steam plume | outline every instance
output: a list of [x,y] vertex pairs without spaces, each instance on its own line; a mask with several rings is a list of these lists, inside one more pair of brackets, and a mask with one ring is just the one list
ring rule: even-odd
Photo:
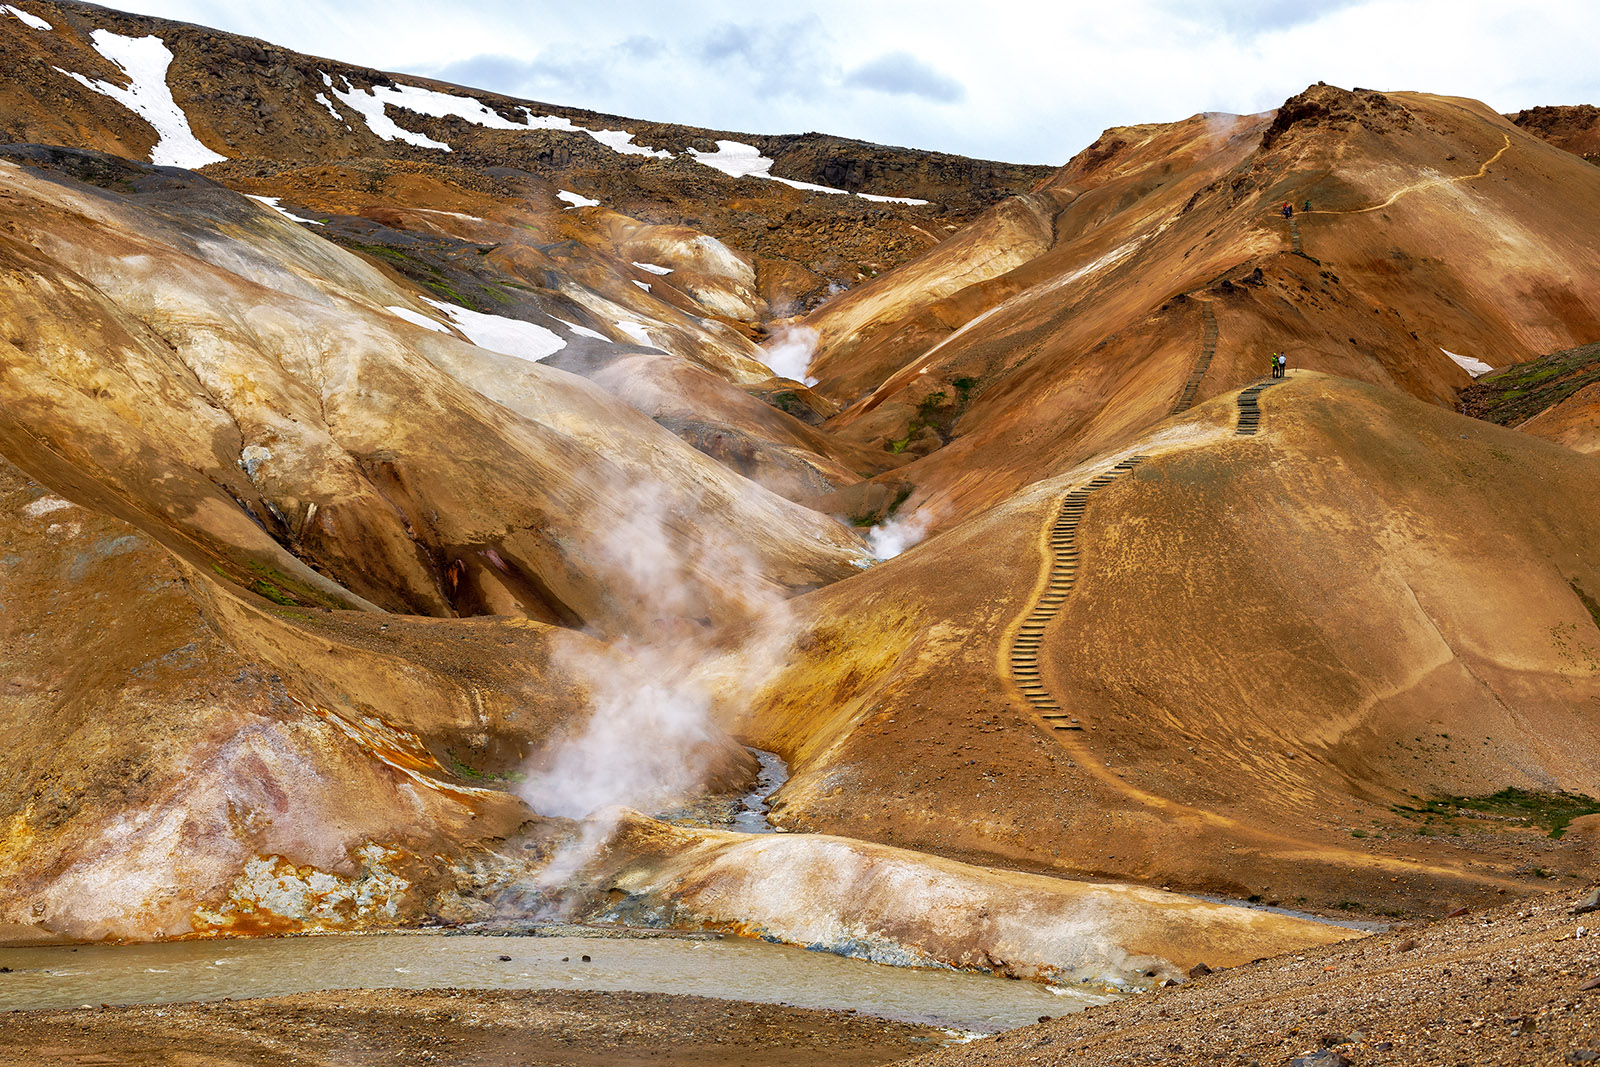
[[932,508],[922,508],[904,516],[898,516],[869,530],[867,537],[868,545],[877,559],[884,560],[895,557],[921,541],[936,517]]
[[791,619],[781,590],[763,576],[755,559],[732,533],[716,523],[696,521],[696,503],[642,481],[612,490],[626,518],[601,535],[592,553],[614,597],[633,606],[631,631],[608,646],[589,645],[587,651],[566,652],[568,669],[590,681],[592,712],[582,726],[553,742],[535,761],[520,794],[536,812],[581,820],[580,832],[549,862],[537,884],[548,895],[572,881],[607,842],[627,809],[657,812],[700,791],[717,764],[739,750],[715,723],[714,712],[720,704],[742,702],[781,665],[792,642]]
[[818,379],[806,377],[811,360],[815,353],[819,338],[818,332],[812,328],[799,326],[781,328],[762,350],[762,360],[779,376],[802,382],[808,387],[817,384]]

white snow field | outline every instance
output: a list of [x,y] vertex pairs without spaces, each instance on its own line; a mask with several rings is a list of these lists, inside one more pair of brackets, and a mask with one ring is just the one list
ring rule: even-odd
[[150,152],[150,163],[160,166],[174,166],[195,169],[228,158],[207,148],[194,134],[183,111],[175,102],[166,81],[166,74],[174,57],[161,38],[153,35],[140,38],[126,37],[97,28],[91,35],[92,47],[126,73],[130,84],[126,88],[55,67],[58,72],[120,103],[143,118],[157,132],[158,140]]
[[45,19],[12,5],[4,5],[4,10],[33,29],[44,31],[53,31],[53,25]]
[[[445,151],[454,151],[449,144],[399,126],[386,114],[386,106],[435,117],[454,116],[486,128],[505,130],[553,130],[585,134],[618,154],[673,159],[673,152],[635,144],[635,135],[624,130],[596,130],[577,125],[567,117],[534,114],[528,107],[521,107],[522,122],[509,120],[474,97],[452,94],[410,85],[374,86],[367,90],[338,90],[329,74],[321,74],[331,94],[362,115],[373,133],[382,138]],[[861,193],[779,177],[769,173],[774,161],[762,155],[755,146],[731,140],[717,140],[718,152],[704,153],[690,147],[689,154],[700,163],[734,177],[754,177],[775,181],[800,190],[837,195],[855,195],[872,202],[926,205],[926,200]],[[337,111],[319,94],[329,111],[339,118]],[[572,206],[590,206],[598,202],[585,200]],[[577,195],[562,192],[562,200]]]
[[1475,378],[1494,370],[1492,366],[1476,358],[1461,355],[1441,348],[1442,352],[1470,375]]
[[717,140],[718,152],[706,153],[690,148],[690,152],[698,162],[734,177],[754,177],[779,182],[797,189],[829,194],[854,195],[874,202],[893,202],[911,205],[924,205],[929,201],[910,198],[882,196],[873,194],[852,194],[847,190],[788,179],[770,174],[770,169],[775,161],[761,154],[755,146],[730,140]]
[[386,306],[384,310],[406,321],[432,331],[451,335],[449,328],[429,317],[404,306]]
[[478,347],[532,362],[537,362],[566,347],[566,340],[547,328],[520,320],[478,312],[455,305],[431,300],[426,301],[440,310]]
[[594,339],[609,343],[614,343],[612,339],[594,330],[571,322],[564,319],[556,318],[555,320],[565,326],[576,335]]
[[270,208],[291,221],[315,225],[324,225],[319,221],[297,216],[281,206],[280,198],[245,194],[248,198],[258,202]]
[[566,190],[560,190],[557,194],[557,198],[571,205],[565,210],[600,205],[600,200],[591,199],[574,192]]
[[672,274],[675,269],[661,266],[656,264],[633,261],[632,265],[653,274],[665,276],[663,275]]
[[652,347],[656,347],[646,328],[640,323],[628,321],[619,321],[615,324],[622,332],[634,340],[637,344]]

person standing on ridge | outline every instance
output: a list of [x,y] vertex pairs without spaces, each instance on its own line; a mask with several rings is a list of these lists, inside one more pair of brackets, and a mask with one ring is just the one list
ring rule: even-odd
[[1285,354],[1279,353],[1277,357],[1276,377],[1281,378],[1286,377],[1286,364],[1287,358]]
[[1303,201],[1302,210],[1304,212],[1311,212],[1311,201],[1307,199]]
[[1292,203],[1285,201],[1282,207],[1282,214],[1286,219],[1292,217],[1293,211]]
[[1278,377],[1279,354],[1274,351],[1269,360],[1270,376],[1274,378]]

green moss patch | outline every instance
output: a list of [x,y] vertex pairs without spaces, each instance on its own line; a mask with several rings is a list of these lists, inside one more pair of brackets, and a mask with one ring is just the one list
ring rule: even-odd
[[1600,381],[1600,342],[1562,351],[1504,368],[1481,378],[1461,393],[1460,408],[1465,414],[1501,425],[1515,426],[1588,386]]
[[1396,805],[1394,810],[1405,817],[1450,822],[1463,817],[1480,816],[1545,831],[1553,840],[1562,837],[1571,821],[1585,815],[1600,813],[1600,800],[1581,794],[1562,792],[1551,793],[1507,788],[1496,793],[1481,797],[1448,796],[1422,801],[1419,806]]

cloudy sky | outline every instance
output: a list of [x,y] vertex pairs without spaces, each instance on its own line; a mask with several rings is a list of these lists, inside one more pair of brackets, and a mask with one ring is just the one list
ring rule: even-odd
[[1590,0],[1271,0],[1129,0],[1018,2],[1011,0],[805,0],[767,5],[723,0],[477,0],[470,4],[388,0],[99,0],[113,6],[250,34],[300,51],[395,71],[419,73],[523,97],[618,114],[742,132],[828,132],[882,142],[1027,163],[1063,163],[1108,126],[1178,119],[1200,111],[1259,112],[1315,82],[1472,96],[1506,112],[1540,104],[1600,103],[1600,73],[1591,51],[1600,34],[1600,4]]

